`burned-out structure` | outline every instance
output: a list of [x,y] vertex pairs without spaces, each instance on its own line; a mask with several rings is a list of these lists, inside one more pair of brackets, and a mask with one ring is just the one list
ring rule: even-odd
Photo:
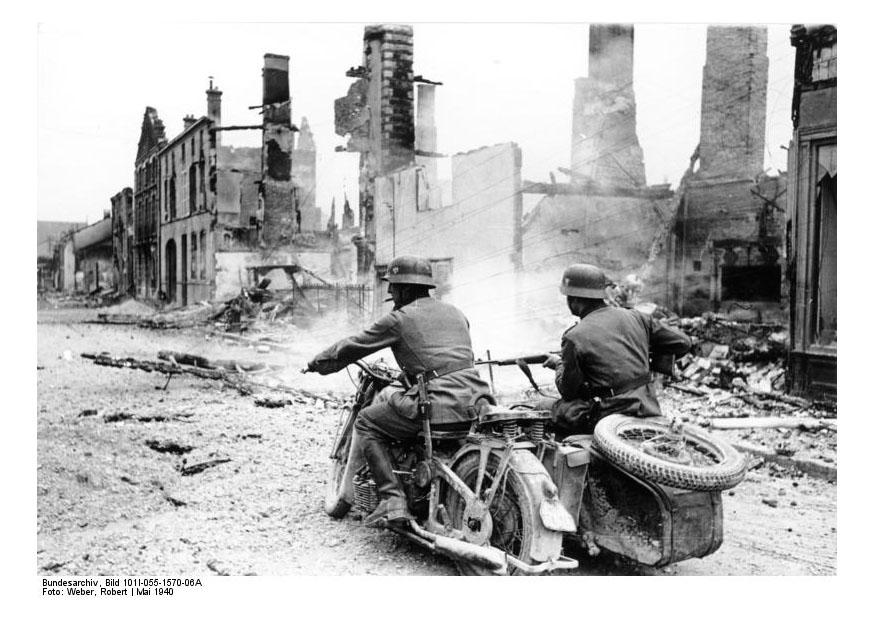
[[621,24],[594,24],[589,27],[588,76],[575,79],[572,115],[570,168],[559,168],[567,182],[525,182],[522,192],[542,196],[522,222],[522,266],[532,282],[521,291],[521,301],[530,314],[550,313],[558,308],[552,288],[545,291],[537,282],[557,282],[564,267],[575,262],[598,263],[614,280],[638,270],[648,259],[654,240],[670,218],[675,205],[675,196],[668,185],[647,186],[645,174],[644,155],[638,139],[633,74],[634,52],[634,26]]
[[133,191],[131,187],[126,187],[111,198],[113,265],[118,291],[122,293],[131,295],[135,294],[136,286],[134,275],[134,229],[133,206]]
[[768,176],[763,173],[768,67],[766,28],[742,26],[709,26],[707,32],[706,62],[703,71],[700,140],[691,160],[691,169],[682,181],[676,215],[666,244],[664,272],[657,268],[650,284],[655,296],[681,315],[693,315],[708,311],[725,313],[740,320],[779,322],[784,320],[782,301],[786,300],[784,233],[786,194],[786,175]]
[[[86,226],[86,222],[70,222],[37,220],[37,287],[40,292],[63,289],[63,283],[64,239],[69,238],[73,232]],[[68,278],[72,285],[72,272]]]
[[374,25],[364,28],[362,64],[349,69],[345,75],[356,80],[350,85],[347,95],[335,101],[335,130],[338,135],[348,137],[346,150],[360,153],[359,200],[359,224],[362,233],[355,240],[357,248],[357,271],[360,277],[367,278],[374,267],[376,248],[375,208],[376,178],[414,162],[415,138],[414,130],[413,67],[413,29],[404,25]]
[[835,399],[837,387],[837,36],[836,28],[830,25],[796,26],[791,29],[791,42],[796,50],[794,89],[792,105],[793,139],[790,149],[789,170],[788,279],[790,283],[790,346],[788,376],[790,392]]
[[[335,103],[337,133],[349,137],[347,150],[361,152],[359,273],[375,281],[375,300],[382,300],[380,275],[393,256],[419,254],[431,260],[438,284],[436,295],[449,294],[471,314],[493,307],[495,290],[501,290],[506,301],[501,312],[503,321],[563,312],[553,285],[566,265],[579,260],[600,263],[617,277],[640,266],[649,256],[655,232],[664,227],[674,206],[674,195],[667,186],[646,186],[642,151],[637,140],[632,76],[633,30],[629,25],[596,25],[590,31],[590,76],[576,80],[570,168],[560,168],[569,181],[529,182],[521,179],[522,151],[513,141],[451,155],[446,179],[438,174],[439,153],[435,111],[440,84],[414,74],[412,63],[412,29],[402,26],[368,26],[364,33],[364,64],[347,72],[356,79],[346,96]],[[524,216],[524,195],[539,196],[538,204]]]
[[[186,115],[182,132],[169,140],[165,139],[156,150],[160,210],[159,241],[160,296],[171,305],[186,305],[194,302],[236,296],[243,287],[254,285],[253,279],[267,266],[280,266],[279,276],[294,267],[330,274],[332,241],[321,226],[321,212],[316,206],[316,146],[306,120],[296,145],[295,135],[300,131],[292,124],[288,55],[264,54],[262,104],[255,107],[263,117],[261,123],[249,125],[227,125],[222,123],[222,92],[211,79],[206,94],[206,114],[202,116]],[[235,132],[258,131],[261,138],[261,147],[236,147],[227,143]],[[294,164],[300,153],[300,163]]]
[[365,27],[363,65],[348,70],[347,75],[356,79],[346,96],[335,102],[336,133],[348,137],[347,150],[360,153],[359,205],[360,236],[356,239],[358,277],[375,283],[375,311],[382,302],[385,285],[380,279],[393,256],[415,253],[430,258],[438,284],[437,295],[476,284],[477,277],[467,270],[475,264],[479,271],[493,271],[497,277],[512,277],[518,258],[522,211],[521,192],[521,150],[511,141],[450,156],[450,176],[439,179],[437,159],[445,156],[438,152],[434,114],[439,83],[413,74],[413,28],[399,25],[375,25]]

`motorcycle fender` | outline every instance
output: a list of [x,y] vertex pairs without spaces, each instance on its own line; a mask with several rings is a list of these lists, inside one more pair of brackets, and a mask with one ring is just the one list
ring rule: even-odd
[[[560,509],[568,521],[572,522],[572,532],[574,528],[572,518],[559,503],[557,497],[548,498],[546,492],[555,488],[542,464],[533,453],[526,450],[515,450],[511,459],[510,464],[519,474],[526,487],[534,506],[538,507],[539,518],[534,519],[535,534],[531,548],[531,556],[534,561],[544,562],[558,559],[561,554],[563,530],[550,527],[562,523],[568,524],[559,514]],[[545,521],[544,514],[548,515]]]
[[[521,449],[513,451],[509,461],[508,467],[516,471],[526,488],[527,499],[538,514],[533,523],[533,537],[530,553],[532,560],[539,562],[545,562],[559,559],[561,556],[563,533],[549,528],[544,523],[543,519],[540,515],[540,507],[546,498],[545,489],[555,488],[543,465],[533,453],[527,450]],[[453,456],[453,463],[472,450],[479,450],[475,445],[464,447]]]

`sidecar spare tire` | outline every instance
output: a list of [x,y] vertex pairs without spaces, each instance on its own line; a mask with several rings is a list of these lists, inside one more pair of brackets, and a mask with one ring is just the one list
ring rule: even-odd
[[732,488],[742,481],[746,472],[746,459],[727,442],[712,435],[685,425],[680,433],[673,432],[669,420],[661,417],[639,418],[615,413],[600,420],[594,429],[593,444],[598,452],[626,471],[651,481],[681,489],[705,491],[717,491]]

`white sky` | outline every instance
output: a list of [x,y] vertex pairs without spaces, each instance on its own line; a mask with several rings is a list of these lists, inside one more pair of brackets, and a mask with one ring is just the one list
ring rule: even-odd
[[[267,52],[290,55],[293,120],[307,115],[317,144],[317,203],[326,218],[332,195],[340,201],[345,187],[354,205],[357,188],[357,155],[333,152],[344,140],[333,132],[333,100],[345,94],[351,81],[344,72],[361,62],[363,24],[223,23],[144,25],[128,22],[112,28],[83,25],[70,26],[48,21],[38,28],[38,219],[96,221],[110,205],[110,196],[133,183],[133,164],[145,105],[154,106],[165,124],[169,138],[181,131],[184,114],[204,115],[208,74],[223,92],[223,124],[258,124],[261,117],[246,107],[260,103],[262,55]],[[437,91],[438,150],[449,154],[513,140],[523,149],[523,178],[546,181],[549,171],[569,165],[573,79],[586,75],[587,23],[516,24],[414,23],[414,71],[444,84]],[[639,137],[644,153],[648,182],[676,185],[698,140],[702,69],[705,58],[705,25],[636,25],[635,40],[635,81]],[[786,170],[786,146],[791,136],[790,107],[793,82],[793,49],[789,43],[789,25],[769,26],[770,69],[767,108],[766,168]],[[260,132],[237,132],[223,136],[226,144],[258,146]]]

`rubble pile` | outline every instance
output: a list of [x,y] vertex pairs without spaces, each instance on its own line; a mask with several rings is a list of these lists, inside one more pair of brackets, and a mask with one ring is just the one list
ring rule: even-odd
[[113,290],[98,290],[89,293],[77,292],[69,294],[50,292],[40,295],[40,302],[54,309],[87,308],[100,308],[110,306],[116,304],[126,296]]

